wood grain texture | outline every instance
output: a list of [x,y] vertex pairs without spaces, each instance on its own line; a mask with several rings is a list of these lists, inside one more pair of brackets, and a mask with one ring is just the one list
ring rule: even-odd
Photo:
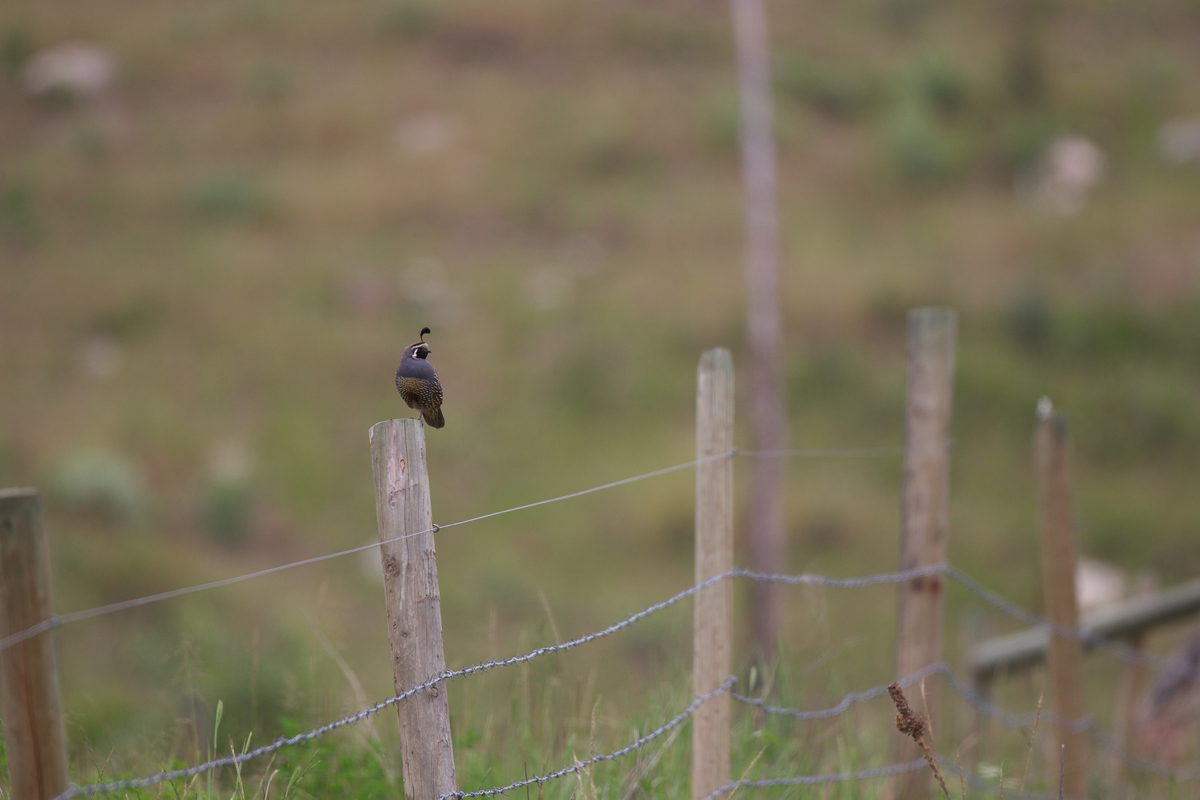
[[[68,766],[53,635],[49,630],[0,652],[0,683],[12,797],[16,800],[48,800],[68,789]],[[48,619],[52,613],[49,567],[41,501],[35,489],[11,489],[0,491],[0,637],[15,633]]]
[[[695,576],[697,583],[733,569],[733,466],[731,458],[716,458],[697,465],[695,513]],[[694,603],[694,690],[696,697],[717,689],[731,673],[732,583],[726,579],[698,591]],[[734,380],[732,360],[728,350],[720,348],[704,352],[698,370],[697,412],[697,459],[729,453],[733,448]],[[692,797],[700,800],[730,781],[730,694],[722,692],[699,707],[693,715],[693,742]]]
[[[438,576],[426,461],[424,427],[420,420],[402,419],[377,423],[370,432],[377,515],[385,586],[385,596],[396,693],[403,692],[445,671]],[[397,704],[405,795],[408,800],[430,800],[457,790],[446,686],[442,682]]]
[[[1079,621],[1075,584],[1075,554],[1071,505],[1070,450],[1067,420],[1063,415],[1049,410],[1048,405],[1039,414],[1039,423],[1035,438],[1035,456],[1041,507],[1041,536],[1045,616],[1061,626],[1078,627]],[[1052,688],[1052,706],[1063,720],[1076,720],[1084,715],[1082,672],[1082,646],[1077,638],[1052,634],[1049,643],[1049,660]],[[1088,740],[1085,731],[1072,732],[1056,723],[1057,745],[1066,745],[1063,787],[1066,796],[1084,797],[1087,788],[1086,759]],[[1055,759],[1055,778],[1058,764]]]
[[[904,483],[901,537],[900,570],[936,565],[946,560],[949,522],[949,448],[956,350],[957,312],[942,308],[920,308],[909,311],[907,339]],[[911,580],[899,586],[897,610],[897,679],[941,660],[945,580],[940,575]],[[893,797],[923,797],[929,786],[929,774],[922,770],[895,779],[889,786]],[[932,723],[936,735],[938,698],[932,686],[924,692],[908,692],[913,708]],[[897,738],[894,754],[897,762],[922,757],[912,740]]]

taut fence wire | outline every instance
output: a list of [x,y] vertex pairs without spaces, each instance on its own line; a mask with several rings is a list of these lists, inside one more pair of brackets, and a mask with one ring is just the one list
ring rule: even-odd
[[899,454],[904,449],[900,446],[823,448],[766,451],[733,449],[727,452],[696,459],[551,498],[511,507],[381,541],[270,567],[248,573],[50,617],[41,623],[0,638],[0,652],[41,633],[64,625],[197,593],[216,589],[355,554],[409,538],[473,523],[491,518],[579,497],[691,468],[708,462],[741,456],[756,457],[786,457],[855,458]]

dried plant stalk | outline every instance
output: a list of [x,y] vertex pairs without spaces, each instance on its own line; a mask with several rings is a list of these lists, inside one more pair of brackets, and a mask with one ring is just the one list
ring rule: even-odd
[[937,766],[932,752],[924,737],[926,726],[925,719],[914,714],[901,688],[898,683],[891,683],[888,688],[889,693],[897,709],[897,714],[895,720],[896,727],[901,733],[912,738],[921,749],[946,799],[951,800],[947,787]]

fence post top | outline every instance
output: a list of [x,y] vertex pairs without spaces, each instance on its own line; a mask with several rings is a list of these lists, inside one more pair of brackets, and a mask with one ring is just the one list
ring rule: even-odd
[[700,361],[700,369],[708,368],[723,369],[732,369],[732,357],[729,349],[722,347],[717,347],[705,350],[702,354]]

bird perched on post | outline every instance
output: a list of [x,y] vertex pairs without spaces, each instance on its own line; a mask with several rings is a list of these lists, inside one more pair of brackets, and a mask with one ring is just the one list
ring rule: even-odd
[[419,410],[426,423],[435,428],[443,428],[445,421],[441,408],[443,392],[437,373],[433,366],[427,359],[432,351],[428,344],[423,341],[423,336],[432,332],[426,327],[421,330],[420,341],[409,346],[405,349],[395,375],[396,386],[402,398],[409,408]]

